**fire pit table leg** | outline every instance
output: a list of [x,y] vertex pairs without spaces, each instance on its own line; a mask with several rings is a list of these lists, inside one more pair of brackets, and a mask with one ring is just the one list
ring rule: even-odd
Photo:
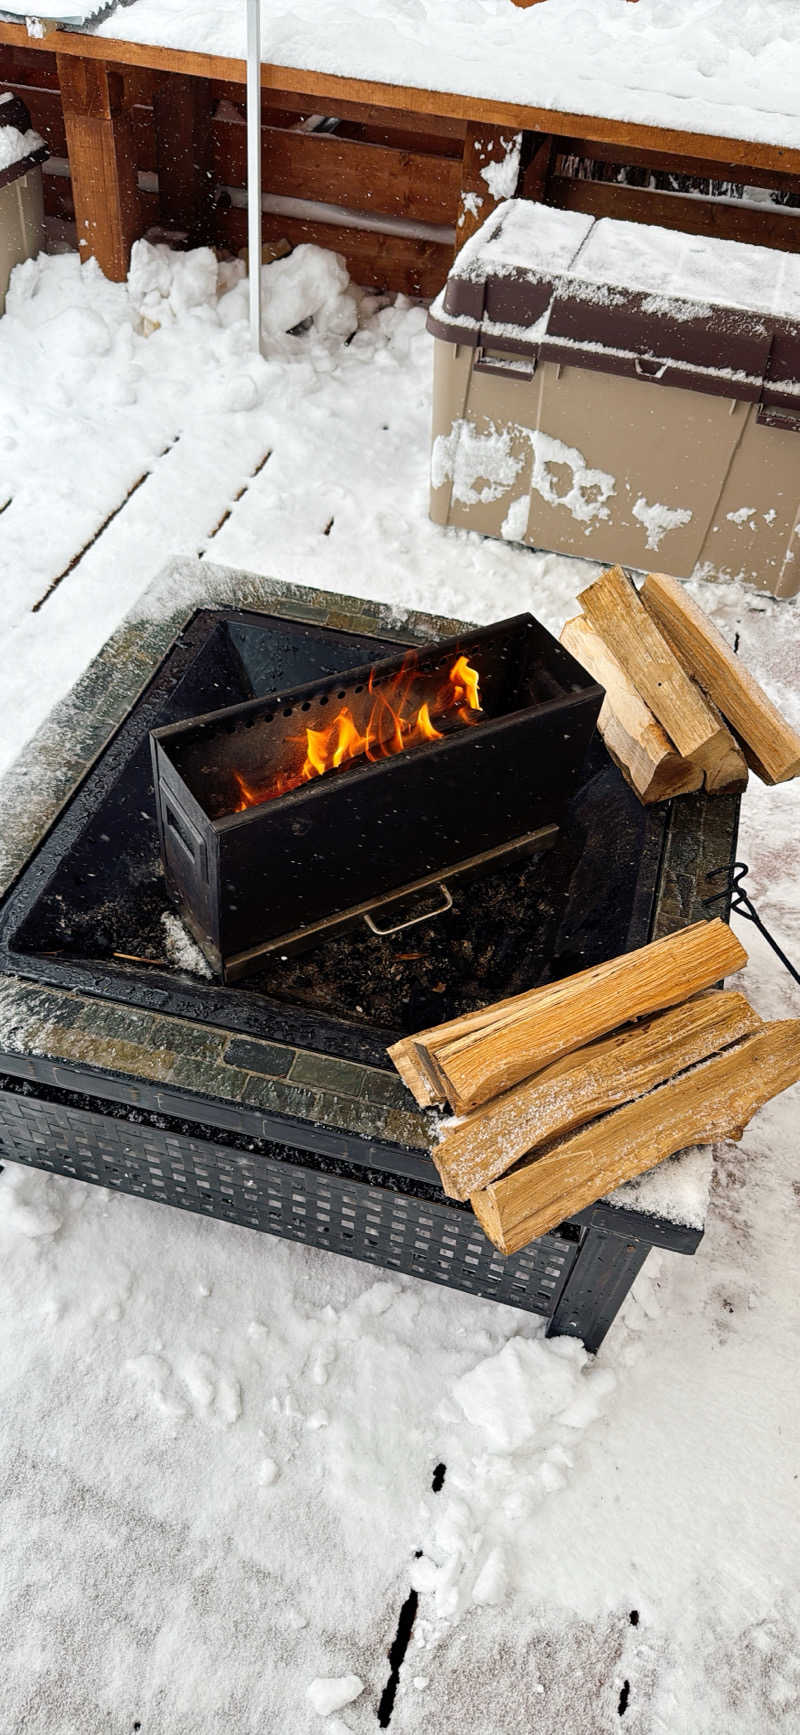
[[582,1243],[547,1329],[547,1336],[568,1335],[579,1337],[588,1351],[594,1353],[600,1346],[653,1245],[628,1233],[620,1234],[591,1224],[587,1229]]

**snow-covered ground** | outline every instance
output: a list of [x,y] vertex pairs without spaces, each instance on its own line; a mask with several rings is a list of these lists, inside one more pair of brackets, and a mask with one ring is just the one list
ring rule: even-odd
[[[8,1165],[0,1177],[0,1582],[4,1620],[0,1730],[29,1735],[365,1735],[375,1729],[399,1612],[413,1585],[420,1603],[390,1726],[399,1735],[768,1735],[800,1728],[797,1342],[800,1175],[795,1091],[761,1111],[740,1145],[719,1152],[706,1237],[695,1259],[653,1254],[595,1363],[573,1341],[545,1342],[531,1316],[266,1237]],[[174,262],[141,249],[129,290],[68,255],[18,269],[0,328],[0,581],[4,616],[1,762],[6,765],[169,557],[180,550],[268,574],[486,621],[528,606],[556,629],[595,568],[433,527],[426,518],[431,352],[421,308],[358,298],[329,258],[306,253],[267,270],[268,355],[248,353],[245,286],[202,254]],[[800,955],[796,785],[769,791],[754,782],[746,797],[740,851],[752,864],[752,892],[790,955]],[[695,591],[797,722],[798,605],[708,584]],[[800,997],[761,941],[741,925],[752,958],[744,982],[762,1014],[800,1015]]]
[[[551,0],[522,9],[508,0],[345,0],[262,0],[262,58],[277,65],[425,88],[695,132],[800,146],[800,13],[795,0],[617,0]],[[136,0],[113,8],[95,29],[104,36],[235,57],[245,55],[245,8],[235,0]],[[64,16],[64,0],[43,0],[45,9]]]

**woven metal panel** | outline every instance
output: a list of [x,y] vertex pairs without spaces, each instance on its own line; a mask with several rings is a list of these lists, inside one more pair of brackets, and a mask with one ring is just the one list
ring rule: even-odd
[[0,1154],[8,1159],[320,1247],[549,1316],[553,1312],[577,1253],[575,1244],[553,1232],[508,1259],[497,1253],[468,1210],[309,1167],[297,1152],[276,1145],[273,1155],[247,1153],[171,1131],[10,1092],[0,1092]]

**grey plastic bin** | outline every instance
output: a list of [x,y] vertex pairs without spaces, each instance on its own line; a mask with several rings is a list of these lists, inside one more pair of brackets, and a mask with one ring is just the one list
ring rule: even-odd
[[[44,246],[44,216],[41,165],[49,154],[45,144],[38,144],[24,155],[0,170],[0,315],[4,312],[6,294],[12,270],[16,265],[38,253]],[[24,134],[30,129],[30,117],[25,106],[19,99],[9,95],[0,99],[0,145],[4,129],[11,127]],[[0,165],[4,154],[0,150]]]

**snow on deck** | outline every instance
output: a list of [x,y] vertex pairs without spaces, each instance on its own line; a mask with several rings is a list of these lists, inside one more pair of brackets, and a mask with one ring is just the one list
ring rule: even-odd
[[[541,1323],[524,1313],[252,1232],[7,1164],[0,1176],[0,1507],[4,1641],[0,1728],[32,1735],[223,1735],[374,1735],[400,1611],[414,1586],[419,1605],[390,1724],[393,1735],[683,1735],[793,1735],[799,1725],[796,1454],[796,1275],[800,1253],[796,1090],[761,1111],[739,1145],[718,1151],[705,1238],[695,1259],[652,1254],[595,1363],[574,1340],[544,1341]],[[353,296],[331,258],[298,252],[264,274],[271,331],[263,361],[248,348],[245,285],[202,253],[174,259],[142,250],[129,291],[68,255],[19,268],[0,327],[0,560],[5,632],[0,717],[5,765],[128,612],[176,551],[289,579],[485,621],[529,607],[556,631],[595,567],[432,526],[426,515],[432,345],[421,308]],[[752,894],[789,953],[800,954],[796,859],[799,785],[766,790],[754,780],[745,799],[739,852],[750,861]],[[779,703],[798,721],[798,607],[729,586],[692,587]],[[752,958],[743,983],[764,1016],[799,1015],[800,998],[756,934],[739,927]],[[662,1209],[704,1215],[708,1154],[657,1171]]]
[[[650,125],[800,147],[800,10],[793,0],[640,0],[633,6],[626,0],[549,0],[522,10],[506,0],[296,0],[290,8],[280,0],[262,0],[262,56],[276,65],[499,100]],[[243,58],[245,54],[245,9],[241,0],[133,0],[133,4],[115,7],[95,29],[100,36]]]

